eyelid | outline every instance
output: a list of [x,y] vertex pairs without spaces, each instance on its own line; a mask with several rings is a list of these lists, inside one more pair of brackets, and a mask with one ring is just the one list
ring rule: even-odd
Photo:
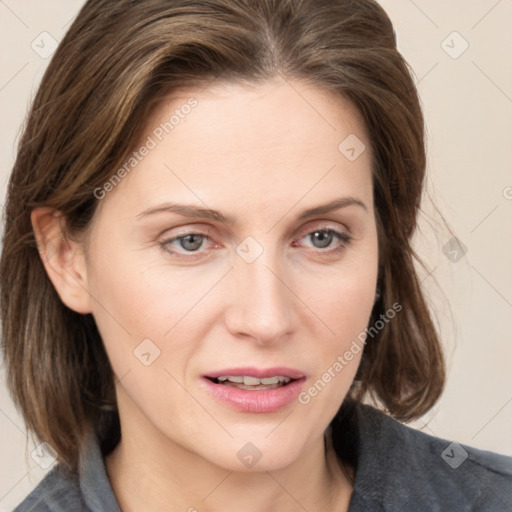
[[[348,226],[337,221],[322,219],[310,221],[300,228],[297,237],[293,237],[295,242],[312,233],[320,231],[332,231],[338,239],[341,245],[346,246],[352,242],[354,238],[353,234]],[[320,252],[327,253],[329,249],[321,250],[323,249],[316,249]]]
[[[214,231],[208,224],[198,223],[184,223],[183,225],[179,225],[165,230],[159,235],[159,238],[177,238],[191,234],[197,234],[212,235]],[[173,234],[168,236],[165,235],[170,232]]]
[[340,226],[340,223],[335,223],[331,221],[321,221],[311,221],[301,228],[299,232],[300,237],[306,236],[308,234],[319,231],[330,230],[335,231],[341,234],[351,235],[350,230],[344,226]]

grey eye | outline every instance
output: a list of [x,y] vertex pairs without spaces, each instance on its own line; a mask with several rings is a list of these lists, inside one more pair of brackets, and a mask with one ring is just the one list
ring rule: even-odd
[[180,246],[187,251],[194,251],[198,250],[201,246],[203,242],[205,237],[203,235],[195,234],[189,234],[189,235],[178,237],[177,240],[179,240]]
[[324,248],[330,246],[333,240],[334,234],[328,231],[317,231],[310,234],[311,240],[313,243],[314,247],[319,248]]

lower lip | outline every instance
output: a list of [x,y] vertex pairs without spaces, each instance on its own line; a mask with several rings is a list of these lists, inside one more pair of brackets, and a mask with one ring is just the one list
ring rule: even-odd
[[202,379],[206,387],[211,394],[218,399],[229,406],[239,411],[255,413],[266,413],[275,412],[285,407],[293,402],[299,394],[305,380],[305,376],[303,378],[295,380],[284,386],[277,388],[265,390],[246,390],[221,384],[217,384],[206,378]]

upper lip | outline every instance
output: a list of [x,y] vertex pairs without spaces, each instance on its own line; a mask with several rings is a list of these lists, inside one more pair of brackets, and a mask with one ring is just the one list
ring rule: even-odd
[[294,380],[299,379],[305,376],[305,373],[297,369],[286,367],[275,367],[263,369],[264,368],[248,367],[239,367],[237,368],[229,368],[210,372],[202,376],[208,378],[216,378],[220,376],[251,376],[257,378],[266,378],[276,376],[284,376]]

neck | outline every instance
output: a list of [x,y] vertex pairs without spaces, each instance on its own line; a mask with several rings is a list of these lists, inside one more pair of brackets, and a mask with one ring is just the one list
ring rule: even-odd
[[303,509],[310,511],[322,510],[347,511],[353,488],[350,479],[354,477],[352,471],[349,478],[340,464],[333,449],[329,430],[322,436],[297,460],[287,466],[275,471],[234,472],[215,465],[162,435],[144,435],[138,430],[123,426],[123,438],[116,448],[106,459],[106,467],[113,490],[123,512],[146,510],[153,512],[180,510],[192,512],[211,512],[221,510],[227,512],[243,510],[247,512],[285,512]]

